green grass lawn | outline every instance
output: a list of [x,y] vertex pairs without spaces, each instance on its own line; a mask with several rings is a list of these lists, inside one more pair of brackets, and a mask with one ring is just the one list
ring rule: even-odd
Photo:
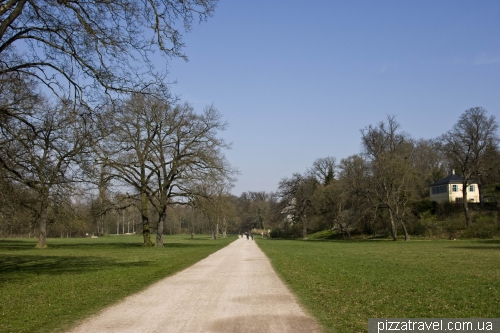
[[469,318],[473,317],[500,318],[500,240],[462,241],[425,241],[395,242],[382,240],[374,241],[307,241],[265,240],[257,238],[258,245],[269,257],[274,268],[312,315],[316,317],[327,332],[367,332],[368,318]]
[[49,248],[41,250],[35,249],[36,239],[0,239],[0,332],[51,332],[64,330],[76,321],[96,312],[100,309],[144,288],[158,280],[190,266],[232,242],[236,237],[223,238],[213,241],[207,236],[197,236],[193,239],[185,236],[165,236],[165,248],[146,248],[141,246],[142,236],[114,236],[95,239],[87,238],[78,238],[48,239]]

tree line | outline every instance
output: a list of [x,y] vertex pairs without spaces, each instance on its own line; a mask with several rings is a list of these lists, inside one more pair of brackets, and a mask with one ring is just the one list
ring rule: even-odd
[[[224,152],[229,146],[219,135],[226,125],[221,115],[212,105],[200,113],[195,112],[189,103],[173,103],[150,95],[134,94],[127,99],[115,102],[99,110],[95,109],[91,119],[67,102],[50,103],[40,91],[34,96],[25,96],[33,101],[14,117],[7,117],[2,124],[2,136],[0,156],[2,181],[2,233],[6,233],[9,225],[15,224],[17,229],[37,229],[39,233],[38,247],[45,247],[47,232],[47,224],[67,220],[69,215],[81,216],[76,210],[81,209],[87,212],[86,229],[94,223],[98,233],[104,218],[110,211],[121,212],[135,206],[140,214],[144,245],[152,245],[151,234],[151,209],[157,214],[154,228],[157,232],[156,246],[163,246],[162,236],[168,208],[177,205],[191,205],[211,216],[206,203],[201,204],[202,197],[212,203],[212,196],[225,194],[235,172],[224,156]],[[32,94],[37,89],[33,86],[22,90],[24,94]],[[214,188],[224,186],[218,193],[209,192]],[[209,226],[215,230],[215,221]]]
[[[224,151],[231,146],[218,135],[228,126],[213,105],[199,113],[191,105],[170,94],[166,63],[173,57],[188,59],[183,50],[182,34],[193,28],[193,22],[207,20],[214,12],[217,0],[64,1],[14,0],[0,4],[0,235],[38,235],[38,247],[45,248],[47,235],[104,234],[125,229],[143,233],[143,244],[162,246],[164,232],[209,232],[213,238],[229,233],[255,229],[280,235],[306,237],[309,231],[334,230],[348,239],[355,232],[373,235],[388,233],[395,240],[400,233],[408,240],[412,234],[431,229],[434,222],[424,226],[422,216],[437,209],[428,199],[428,186],[454,169],[463,175],[463,186],[471,179],[478,181],[483,205],[487,193],[494,194],[499,182],[498,124],[482,107],[466,110],[450,130],[438,138],[416,140],[402,130],[393,116],[361,130],[362,152],[339,160],[334,157],[318,158],[309,169],[282,179],[275,193],[247,192],[238,197],[228,194],[237,171],[225,160]],[[473,217],[464,191],[462,206],[466,229],[473,229]],[[154,55],[163,56],[160,62]]]
[[[160,67],[174,57],[188,59],[183,52],[182,33],[191,29],[193,22],[207,20],[213,13],[217,1],[174,0],[136,1],[56,1],[16,0],[0,5],[0,199],[0,234],[38,234],[37,248],[46,247],[47,227],[58,223],[61,234],[90,232],[100,234],[108,231],[111,216],[115,220],[136,214],[140,215],[140,225],[134,222],[133,229],[140,226],[145,245],[163,246],[163,232],[170,207],[178,212],[182,206],[194,207],[202,212],[214,237],[216,228],[225,224],[218,219],[212,218],[214,210],[220,210],[236,171],[225,159],[224,151],[231,146],[218,136],[227,126],[219,112],[212,106],[207,106],[203,112],[196,112],[191,105],[170,94],[166,67]],[[161,54],[164,64],[153,58],[153,54]],[[151,229],[157,232],[156,242],[151,241]]]
[[[245,193],[238,199],[243,228],[261,228],[271,230],[271,236],[284,237],[307,238],[308,232],[325,230],[334,231],[339,237],[350,238],[352,233],[370,236],[388,236],[394,240],[401,236],[408,241],[411,234],[430,236],[434,233],[454,235],[457,231],[465,230],[471,235],[479,235],[478,228],[488,229],[485,235],[490,237],[500,233],[497,204],[500,197],[500,159],[498,125],[494,116],[489,116],[486,110],[478,107],[466,110],[448,132],[434,139],[415,139],[403,131],[395,116],[388,116],[385,120],[361,129],[362,152],[339,160],[334,157],[318,158],[306,171],[294,174],[281,180],[275,193]],[[429,200],[429,185],[450,174],[453,169],[462,175],[463,200],[460,204],[446,203],[440,205]],[[467,185],[472,179],[478,183],[480,194],[479,210],[488,211],[485,226],[474,224],[467,198]],[[463,221],[457,220],[457,208],[462,211]],[[494,204],[485,206],[485,199],[489,199]]]

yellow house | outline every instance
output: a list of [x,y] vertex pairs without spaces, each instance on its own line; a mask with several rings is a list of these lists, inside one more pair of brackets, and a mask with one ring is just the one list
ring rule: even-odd
[[[452,174],[430,185],[430,200],[438,202],[462,202],[463,198],[462,189],[462,185],[463,177],[454,173],[456,172],[453,170]],[[479,191],[478,186],[476,182],[470,179],[467,186],[467,200],[470,202],[479,202]]]

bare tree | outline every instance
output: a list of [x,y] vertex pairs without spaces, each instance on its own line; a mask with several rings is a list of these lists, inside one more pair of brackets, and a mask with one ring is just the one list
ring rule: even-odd
[[410,139],[406,134],[398,132],[399,125],[396,121],[394,116],[387,116],[387,122],[381,122],[375,127],[369,126],[361,131],[363,147],[366,155],[371,163],[371,178],[373,182],[371,189],[374,198],[378,204],[377,209],[383,208],[387,209],[389,215],[390,229],[393,239],[397,240],[397,233],[396,224],[398,222],[404,232],[406,241],[410,239],[405,222],[405,218],[407,213],[407,206],[412,194],[412,188],[414,176],[414,172],[410,157],[413,151],[413,144]]
[[293,223],[302,223],[302,235],[303,239],[307,239],[307,230],[308,226],[307,221],[310,213],[312,213],[312,201],[314,193],[318,184],[316,179],[312,176],[295,173],[289,178],[282,179],[279,184],[279,191],[283,204],[287,206],[289,211],[293,216]]
[[336,161],[335,157],[328,156],[330,157],[319,158],[314,161],[312,168],[309,169],[308,172],[315,177],[321,184],[325,186],[334,180],[335,176],[336,166]]
[[236,208],[235,197],[228,193],[227,193],[222,196],[221,200],[222,208],[222,215],[220,221],[222,237],[226,237],[229,230],[234,229],[236,225],[239,221],[239,217],[237,214]]
[[362,220],[365,215],[366,206],[363,201],[364,197],[355,195],[351,190],[345,178],[332,181],[326,186],[318,187],[313,198],[313,206],[315,214],[321,219],[325,227],[331,230],[338,229],[344,238],[350,238],[351,234],[351,229],[355,227],[360,220]]
[[267,229],[272,222],[270,204],[272,198],[270,193],[262,192],[254,192],[251,191],[247,192],[243,192],[236,200],[240,225],[240,231],[249,230],[253,228]]
[[[31,210],[25,206],[33,200],[33,193],[27,188],[18,184],[9,179],[9,172],[0,167],[0,236],[27,234],[31,237],[34,226],[32,214]],[[27,233],[23,231],[28,230]]]
[[413,166],[418,174],[418,177],[415,184],[418,197],[422,199],[429,197],[429,184],[430,184],[446,176],[445,160],[440,148],[440,143],[434,139],[427,140],[421,139],[415,143],[415,148],[411,156],[411,162]]
[[149,212],[149,205],[155,191],[152,181],[156,174],[156,169],[152,162],[153,156],[152,148],[153,142],[159,134],[163,114],[169,103],[150,96],[134,94],[129,99],[110,108],[101,119],[101,135],[102,139],[95,151],[99,157],[98,163],[105,165],[109,177],[128,187],[138,195],[138,207],[142,218],[144,246],[153,246],[150,235],[151,231]]
[[354,216],[357,216],[357,222],[365,221],[364,228],[365,232],[373,232],[373,225],[378,215],[378,212],[381,205],[374,194],[375,190],[375,183],[372,175],[371,162],[361,155],[353,155],[346,158],[342,159],[339,165],[339,184],[335,185],[343,188],[344,193],[341,194],[341,198],[344,198],[349,204],[343,204],[344,207],[352,205],[355,210]]
[[103,93],[110,95],[125,92],[146,92],[152,85],[165,88],[165,73],[154,68],[157,61],[151,57],[156,50],[166,58],[176,57],[187,58],[182,51],[183,45],[181,27],[186,31],[191,30],[193,20],[204,21],[213,14],[217,0],[133,0],[111,1],[104,0],[84,1],[9,0],[0,2],[0,80],[6,76],[13,78],[16,74],[28,75],[44,84],[58,96],[72,96],[72,100],[80,100],[91,104]]
[[227,127],[226,123],[222,121],[222,116],[213,106],[207,107],[202,114],[196,114],[188,102],[171,108],[166,108],[156,136],[151,147],[152,151],[151,163],[155,172],[156,190],[151,202],[158,212],[159,216],[156,246],[163,246],[163,227],[165,220],[167,207],[172,204],[183,204],[187,203],[188,198],[198,194],[199,184],[204,182],[208,178],[214,179],[221,183],[230,182],[235,172],[226,160],[222,151],[231,147],[217,135]]
[[23,111],[23,117],[6,117],[7,122],[2,124],[1,128],[0,149],[0,164],[3,169],[2,173],[10,183],[16,184],[30,193],[24,204],[32,211],[39,228],[38,248],[46,248],[46,229],[48,221],[49,209],[65,198],[64,193],[79,179],[78,175],[80,171],[78,164],[87,152],[92,140],[91,133],[86,126],[86,122],[82,115],[76,112],[63,103],[52,105],[40,95],[35,98],[36,103],[30,104],[28,109]]
[[498,144],[498,136],[496,132],[498,127],[494,116],[487,117],[487,111],[480,107],[475,107],[467,110],[461,115],[458,121],[451,130],[444,134],[441,138],[443,150],[446,155],[451,162],[459,167],[463,177],[462,184],[462,190],[463,198],[462,203],[467,227],[470,227],[471,222],[471,218],[468,206],[467,191],[469,183],[473,177],[477,177],[480,192],[481,192],[480,177],[487,164],[486,155],[489,146]]
[[[196,191],[192,191],[191,203],[195,208],[202,212],[209,222],[209,229],[213,240],[217,239],[221,225],[227,227],[227,219],[230,218],[231,211],[226,209],[228,209],[227,200],[229,197],[228,189],[232,186],[227,183],[221,182],[215,178],[206,178],[205,180],[197,184]],[[222,230],[224,235],[226,230]]]
[[151,204],[158,213],[156,246],[163,247],[163,231],[166,217],[167,207],[174,204],[186,204],[190,196],[196,194],[197,184],[208,177],[220,180],[231,178],[233,171],[223,154],[223,150],[230,147],[218,134],[227,127],[220,114],[213,107],[209,107],[201,114],[197,114],[188,103],[173,105],[167,100],[161,100],[154,97],[134,93],[129,100],[110,111],[104,121],[106,125],[103,129],[103,139],[100,148],[101,161],[110,169],[109,173],[111,177],[132,188],[138,194],[143,224],[144,245],[151,245],[149,209]]

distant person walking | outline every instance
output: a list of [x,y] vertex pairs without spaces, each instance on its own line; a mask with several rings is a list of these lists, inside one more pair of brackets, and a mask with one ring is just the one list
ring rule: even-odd
[[249,234],[250,233],[246,232],[245,233],[247,240],[249,240]]
[[253,233],[250,233],[250,234],[252,241],[254,240],[254,236]]

